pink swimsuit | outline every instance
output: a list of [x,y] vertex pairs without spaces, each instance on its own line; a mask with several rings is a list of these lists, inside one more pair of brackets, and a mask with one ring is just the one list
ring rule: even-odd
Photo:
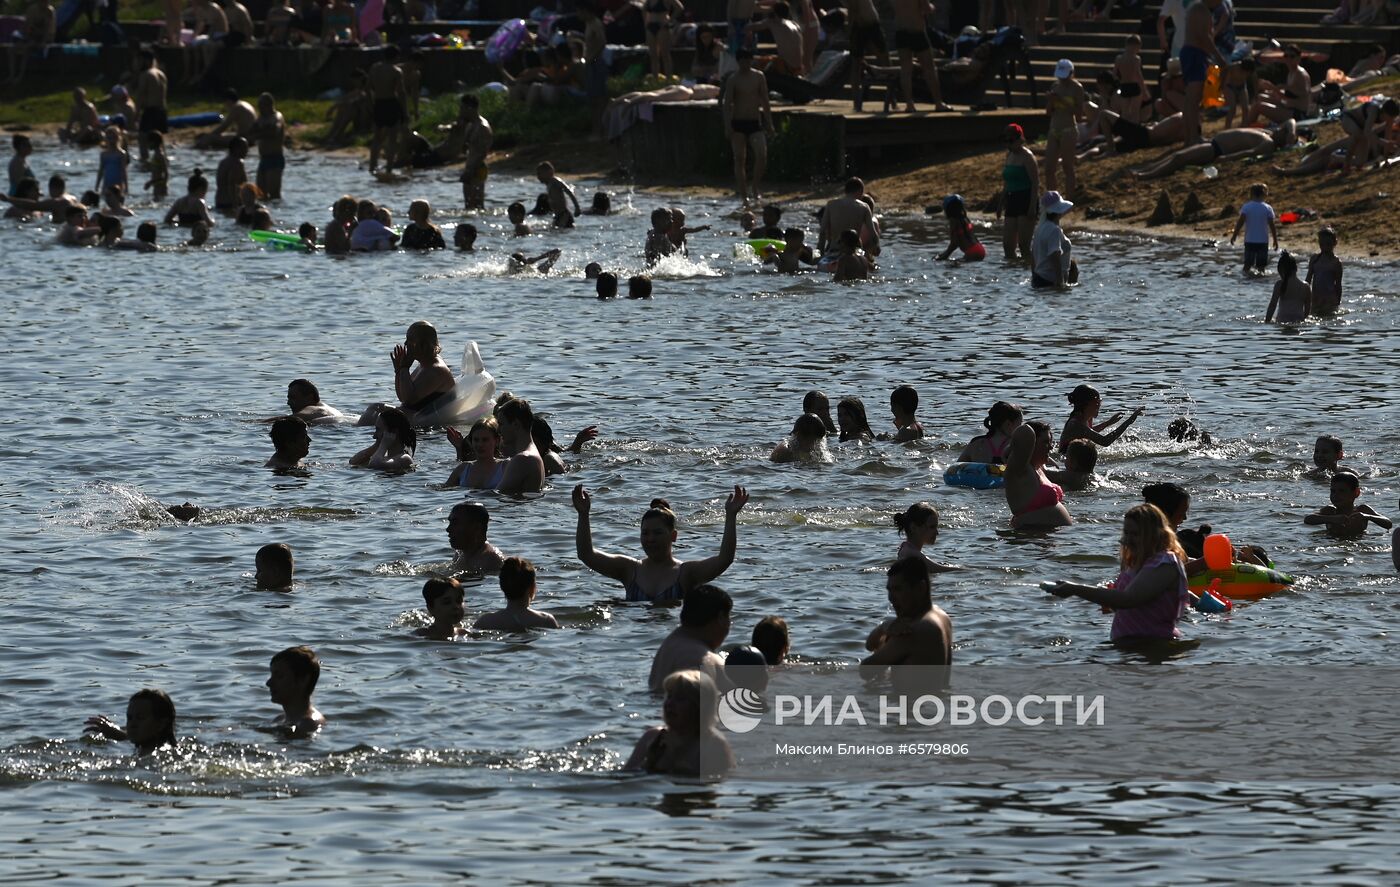
[[1037,474],[1041,481],[1041,485],[1027,504],[1021,510],[1014,513],[1013,517],[1020,517],[1038,510],[1056,505],[1063,501],[1063,490],[1060,486],[1049,481],[1041,469],[1037,469]]
[[1171,639],[1181,637],[1176,625],[1185,608],[1187,597],[1187,581],[1183,566],[1172,552],[1163,551],[1151,557],[1136,570],[1124,569],[1115,582],[1115,588],[1124,589],[1140,574],[1165,563],[1172,563],[1178,575],[1176,593],[1163,593],[1142,606],[1115,610],[1111,631],[1111,640],[1116,641],[1134,638]]

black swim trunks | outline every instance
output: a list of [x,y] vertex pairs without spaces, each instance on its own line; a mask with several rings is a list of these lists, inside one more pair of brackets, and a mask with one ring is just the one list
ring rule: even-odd
[[148,107],[141,112],[138,128],[139,133],[159,132],[164,133],[169,131],[167,110],[162,107]]
[[1121,83],[1118,89],[1118,93],[1121,97],[1128,98],[1135,98],[1141,95],[1141,84],[1134,82]]
[[1007,218],[1014,218],[1027,216],[1031,214],[1032,190],[1006,192],[1003,207],[1003,215]]
[[760,121],[755,119],[735,119],[731,121],[731,127],[734,133],[744,135],[751,135],[759,133],[762,129]]
[[925,31],[896,30],[894,42],[896,50],[907,50],[914,53],[919,53],[933,48]]
[[1218,158],[1224,155],[1224,151],[1217,139],[1211,139],[1210,144],[1213,150],[1214,156]]
[[373,105],[373,118],[376,128],[391,128],[402,124],[406,119],[404,108],[396,98],[376,99]]
[[1113,124],[1112,131],[1113,135],[1122,140],[1118,150],[1122,153],[1128,153],[1147,148],[1151,145],[1149,130],[1145,126],[1120,118]]

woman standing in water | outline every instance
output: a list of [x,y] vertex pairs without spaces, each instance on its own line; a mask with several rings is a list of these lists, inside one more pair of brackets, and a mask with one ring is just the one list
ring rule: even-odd
[[[1101,448],[1115,443],[1145,411],[1145,407],[1139,407],[1125,419],[1120,412],[1102,422],[1095,423],[1101,407],[1101,395],[1092,385],[1080,384],[1068,396],[1072,411],[1063,428],[1059,448],[1060,452],[1064,452],[1070,443],[1079,439],[1088,439]],[[1115,424],[1119,425],[1107,434],[1099,433]]]
[[672,552],[677,536],[675,515],[665,500],[655,499],[641,521],[640,541],[645,556],[641,559],[598,551],[593,547],[590,521],[591,497],[581,483],[573,490],[573,504],[578,513],[576,548],[580,560],[592,570],[623,584],[627,601],[679,601],[692,588],[712,581],[725,572],[733,562],[737,545],[737,514],[748,501],[748,494],[744,487],[736,485],[725,503],[726,516],[720,554],[709,558],[685,562],[676,559]]
[[1063,504],[1063,489],[1046,478],[1044,469],[1053,445],[1053,435],[1047,423],[1033,420],[1018,427],[1012,435],[1006,462],[1004,491],[1012,514],[1012,527],[1018,529],[1051,528],[1073,524],[1073,520]]
[[[441,358],[441,348],[435,327],[427,321],[417,321],[409,327],[403,344],[395,346],[390,356],[394,369],[395,392],[400,401],[400,408],[413,424],[419,424],[417,413],[425,412],[450,397],[455,387],[455,378],[451,369]],[[371,404],[359,420],[358,425],[375,425],[385,404]]]
[[1043,583],[1044,590],[1063,598],[1077,596],[1114,610],[1110,639],[1114,642],[1172,639],[1181,637],[1177,624],[1187,602],[1186,556],[1162,511],[1150,503],[1133,506],[1124,516],[1120,550],[1121,571],[1111,589],[1060,581]]
[[1019,406],[1003,401],[997,401],[990,409],[983,423],[988,432],[972,439],[957,458],[961,462],[994,463],[1005,463],[1012,435],[1023,423],[1023,411]]
[[1017,124],[1008,124],[1004,138],[1007,148],[1002,173],[1004,185],[997,218],[1003,218],[1003,244],[1006,262],[1015,262],[1020,262],[1030,264],[1032,257],[1032,238],[1037,221],[1036,206],[1040,188],[1037,160],[1026,144],[1023,128]]

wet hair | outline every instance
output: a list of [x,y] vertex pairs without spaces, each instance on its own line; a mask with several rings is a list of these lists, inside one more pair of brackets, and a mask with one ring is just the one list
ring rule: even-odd
[[679,618],[680,624],[685,627],[700,628],[708,625],[721,616],[727,616],[732,613],[733,601],[729,594],[713,584],[704,584],[690,590],[684,597]]
[[768,685],[767,657],[764,653],[752,645],[740,645],[729,650],[725,660],[724,670],[727,681],[737,687],[760,693],[764,692]]
[[1029,427],[1034,433],[1037,440],[1042,436],[1052,436],[1051,427],[1046,422],[1038,420],[1032,420],[1024,423],[1026,427]]
[[1277,267],[1280,277],[1286,280],[1297,276],[1298,265],[1297,261],[1288,250],[1283,250],[1278,258]]
[[510,204],[507,209],[507,216],[513,221],[516,216],[523,218],[526,214],[526,210],[522,202],[517,201]]
[[658,228],[669,226],[672,220],[672,215],[669,209],[663,207],[652,210],[650,217],[653,227]]
[[176,739],[174,731],[176,711],[173,701],[164,690],[149,688],[143,688],[132,695],[128,702],[128,706],[139,701],[147,703],[150,707],[153,715],[158,719],[166,721],[167,727],[155,740],[155,746],[176,745]]
[[31,140],[28,136],[20,134],[16,134],[12,136],[12,148],[16,153],[26,149],[32,149],[32,145]]
[[479,502],[462,502],[453,507],[449,515],[449,521],[454,518],[476,523],[484,529],[489,526],[490,514],[487,508]]
[[495,413],[497,419],[503,427],[508,421],[522,424],[527,428],[532,428],[534,416],[533,411],[529,403],[523,399],[514,398],[501,405]]
[[305,437],[309,434],[307,423],[299,417],[291,416],[286,416],[277,419],[271,426],[269,430],[269,436],[277,450],[282,450],[286,446]]
[[86,210],[83,206],[71,205],[64,210],[64,218],[69,221],[86,215]]
[[416,431],[405,413],[397,407],[387,406],[380,411],[378,418],[384,422],[386,432],[393,434],[405,445],[410,453],[416,452]]
[[1129,570],[1139,568],[1152,556],[1162,552],[1169,552],[1177,556],[1184,564],[1185,554],[1178,541],[1164,512],[1154,504],[1144,503],[1132,507],[1125,513],[1120,554],[1121,566]]
[[845,229],[839,236],[840,245],[848,249],[853,253],[860,247],[860,242],[859,235],[855,229]]
[[309,380],[302,378],[292,380],[289,384],[289,388],[294,388],[303,390],[310,396],[314,398],[315,402],[320,402],[320,395],[317,386]]
[[752,645],[760,650],[769,665],[779,665],[790,646],[790,635],[787,622],[780,616],[766,616],[755,625],[751,638]]
[[97,220],[100,234],[104,238],[110,234],[115,233],[120,236],[123,230],[121,222],[116,217],[105,215],[99,215]]
[[499,584],[507,600],[517,600],[526,599],[530,590],[536,585],[536,569],[529,560],[519,557],[509,557],[503,561],[499,574]]
[[1179,442],[1198,439],[1199,435],[1199,428],[1189,419],[1182,416],[1170,422],[1167,431],[1169,439]]
[[652,282],[650,278],[640,275],[629,276],[628,285],[628,297],[635,299],[648,299],[652,298]]
[[317,229],[315,225],[309,222],[304,222],[298,228],[298,236],[306,240],[315,240],[317,233]]
[[1088,384],[1081,384],[1066,396],[1072,408],[1072,412],[1076,413],[1084,407],[1101,398],[1100,392],[1093,386]]
[[309,646],[301,645],[282,650],[272,657],[271,664],[276,665],[280,663],[286,664],[297,678],[306,683],[306,691],[309,696],[314,690],[319,679],[321,664],[315,652]]
[[1066,465],[1072,470],[1090,472],[1096,467],[1098,456],[1098,448],[1093,441],[1086,439],[1075,439],[1068,444],[1065,451],[1066,459]]
[[862,179],[858,177],[852,177],[847,179],[844,185],[844,192],[849,195],[860,194],[864,192],[865,185]]
[[602,268],[600,264],[596,262],[588,262],[584,269],[585,279],[592,280],[596,280],[602,273]]
[[838,403],[836,411],[837,420],[839,425],[843,407],[855,413],[853,429],[858,437],[863,434],[873,438],[874,434],[869,424],[865,407],[862,400],[855,396],[845,396]]
[[1190,497],[1186,490],[1177,484],[1169,482],[1159,482],[1146,485],[1142,490],[1142,496],[1145,501],[1159,508],[1164,514],[1169,515],[1175,514],[1182,506],[1189,503]]
[[229,153],[233,154],[241,152],[246,155],[249,145],[248,140],[241,136],[236,136],[229,142],[228,149]]
[[641,518],[642,522],[655,518],[661,520],[669,531],[675,532],[677,523],[676,517],[667,500],[660,498],[653,498],[650,503],[648,509]]
[[888,569],[887,576],[891,579],[903,582],[922,592],[920,603],[925,605],[923,609],[932,609],[930,576],[927,562],[922,556],[913,555],[896,560]]
[[900,385],[893,390],[890,396],[891,405],[911,414],[917,410],[919,400],[917,392],[913,387],[906,385]]
[[797,418],[792,430],[792,437],[801,440],[815,440],[819,441],[825,438],[827,434],[826,426],[820,416],[810,412],[806,412]]
[[618,284],[616,273],[608,272],[600,272],[597,277],[595,286],[598,299],[605,299],[615,298],[617,294]]
[[462,590],[462,586],[458,579],[445,577],[434,577],[427,580],[422,587],[422,593],[425,603],[430,606],[443,594],[450,592]]
[[145,221],[138,225],[135,238],[139,241],[154,244],[156,243],[158,229],[155,223],[150,221]]
[[557,445],[552,428],[545,418],[537,414],[533,416],[531,427],[531,436],[536,448],[542,453],[547,452],[562,452],[562,448]]
[[51,189],[57,186],[61,189],[66,189],[66,181],[65,177],[59,174],[52,174],[48,181],[48,187]]
[[333,218],[343,218],[350,219],[355,217],[358,211],[359,200],[351,195],[344,195],[335,201],[332,208],[332,214]]
[[925,502],[919,502],[910,506],[902,513],[898,513],[893,516],[893,523],[901,535],[908,536],[911,528],[916,525],[922,525],[931,519],[936,522],[939,520],[939,515],[935,507]]
[[997,401],[991,407],[983,423],[989,434],[994,433],[1006,420],[1015,419],[1019,422],[1024,421],[1023,409],[1019,406],[1005,401]]
[[784,235],[785,241],[790,242],[805,241],[806,234],[803,229],[795,227],[785,228]]
[[476,226],[470,223],[461,223],[456,226],[453,239],[456,246],[462,246],[464,241],[474,243],[477,237],[477,230]]
[[208,186],[208,180],[203,174],[201,168],[195,168],[187,180],[187,192],[193,193],[199,190],[207,190]]
[[265,209],[260,208],[254,212],[251,222],[251,228],[258,230],[269,230],[272,226],[272,219],[269,212]]
[[483,430],[493,435],[499,443],[501,436],[499,424],[494,416],[488,416],[473,423],[467,436],[462,442],[462,448],[458,452],[459,459],[463,461],[471,461],[470,456],[475,455],[471,452],[470,445],[471,438],[479,430]]
[[290,546],[284,543],[270,543],[259,548],[255,556],[255,562],[260,569],[264,566],[283,570],[290,575],[294,568],[294,557]]
[[97,208],[101,202],[101,197],[96,190],[87,190],[82,195],[80,199],[80,203],[89,208]]
[[423,339],[425,343],[432,346],[432,352],[436,354],[442,352],[438,337],[438,332],[431,322],[420,320],[411,324],[406,333],[406,338],[418,337]]
[[1355,473],[1347,470],[1339,470],[1332,475],[1331,482],[1334,484],[1340,481],[1344,485],[1355,491],[1360,490],[1360,479]]
[[1202,524],[1198,529],[1184,528],[1176,531],[1177,539],[1185,552],[1188,558],[1197,559],[1203,557],[1204,539],[1213,533],[1212,528],[1210,524]]
[[1331,446],[1339,455],[1344,453],[1343,441],[1338,437],[1334,435],[1323,435],[1318,437],[1316,443],[1325,443]]
[[594,194],[591,207],[593,214],[604,215],[611,213],[611,197],[606,191],[599,191]]

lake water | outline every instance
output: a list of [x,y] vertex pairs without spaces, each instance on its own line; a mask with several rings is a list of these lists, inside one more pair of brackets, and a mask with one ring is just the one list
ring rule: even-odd
[[[636,555],[637,520],[649,499],[664,495],[681,515],[680,558],[717,551],[726,491],[739,482],[753,497],[740,516],[738,560],[718,582],[735,596],[734,643],[767,613],[786,617],[801,659],[854,665],[870,627],[886,614],[883,571],[899,543],[890,515],[921,499],[939,507],[945,528],[932,555],[969,568],[936,580],[935,598],[954,618],[958,664],[1031,666],[1134,661],[1106,644],[1109,620],[1090,604],[1056,601],[1034,587],[1044,578],[1111,579],[1121,516],[1147,481],[1175,480],[1193,492],[1192,518],[1265,546],[1298,587],[1223,617],[1188,616],[1182,630],[1199,643],[1160,667],[1388,665],[1400,598],[1384,532],[1340,544],[1301,524],[1328,489],[1307,474],[1314,437],[1337,432],[1376,509],[1394,511],[1400,459],[1395,452],[1398,282],[1395,265],[1349,262],[1345,314],[1292,331],[1262,324],[1270,285],[1240,280],[1236,248],[1073,233],[1086,282],[1070,294],[1033,294],[1021,269],[937,264],[946,227],[921,218],[890,216],[879,281],[840,287],[819,276],[777,277],[734,257],[729,202],[687,198],[693,256],[658,272],[653,302],[598,302],[580,270],[588,260],[635,273],[655,194],[617,195],[625,211],[567,232],[508,241],[505,202],[533,202],[538,182],[493,178],[478,253],[328,257],[263,252],[222,222],[211,249],[143,255],[52,247],[49,224],[0,228],[9,284],[1,311],[12,355],[0,372],[11,409],[0,422],[0,530],[4,531],[0,855],[11,882],[101,877],[108,883],[421,883],[475,877],[537,882],[903,882],[934,877],[1007,883],[1083,881],[1383,883],[1396,878],[1400,794],[1389,771],[1371,785],[1172,781],[1172,773],[1143,772],[1141,781],[942,786],[936,764],[897,762],[881,784],[733,779],[708,787],[616,773],[640,732],[661,714],[644,687],[653,649],[676,622],[676,611],[622,603],[620,590],[576,561],[570,485],[589,485],[597,547]],[[423,574],[448,560],[445,517],[461,493],[439,489],[454,461],[440,433],[420,439],[418,470],[400,478],[345,467],[369,429],[315,429],[307,478],[271,474],[265,418],[283,411],[286,382],[306,376],[345,411],[393,396],[389,352],[416,319],[435,322],[451,363],[473,339],[502,388],[530,399],[564,441],[590,423],[601,435],[539,499],[490,501],[492,541],[540,568],[539,606],[559,614],[565,630],[524,639],[476,638],[449,644],[418,640]],[[944,487],[940,476],[996,399],[1013,399],[1060,430],[1069,389],[1087,381],[1104,391],[1105,415],[1143,403],[1148,412],[1126,439],[1102,454],[1097,488],[1066,498],[1077,524],[1045,537],[1009,535],[1003,496]],[[918,388],[927,439],[911,446],[833,444],[830,464],[775,467],[766,455],[791,427],[807,389],[862,396],[877,429],[888,428],[887,393],[902,382]],[[346,190],[390,204],[401,220],[410,198],[431,198],[449,235],[461,194],[452,170],[378,187],[342,158],[294,156],[275,217],[284,228],[328,219],[328,204]],[[325,663],[316,701],[332,722],[313,742],[285,743],[253,729],[276,714],[264,687],[270,654],[298,642],[314,646]],[[180,753],[134,760],[127,745],[80,740],[84,718],[102,711],[120,720],[129,694],[146,685],[167,689],[179,708]],[[297,553],[292,593],[257,592],[251,579],[255,549],[282,540]],[[564,256],[549,278],[505,276],[504,255],[559,246]],[[67,165],[76,191],[95,173],[96,157],[41,150],[30,162],[42,178]],[[1169,442],[1166,423],[1187,414],[1217,440],[1209,449]],[[207,510],[193,525],[171,521],[156,504],[191,500]],[[218,158],[181,151],[173,159],[175,195],[194,162],[212,171]],[[493,582],[468,588],[468,619],[501,600]],[[1285,229],[1286,243],[1306,255],[1313,244]]]

